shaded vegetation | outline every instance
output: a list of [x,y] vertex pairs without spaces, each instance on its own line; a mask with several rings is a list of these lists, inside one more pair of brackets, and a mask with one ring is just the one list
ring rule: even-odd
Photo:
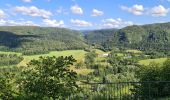
[[0,66],[5,66],[16,65],[20,63],[23,59],[23,57],[19,56],[18,56],[15,54],[0,54]]
[[[123,48],[129,48],[136,49],[140,50],[145,51],[148,53],[157,52],[164,52],[160,55],[166,55],[166,56],[170,54],[169,52],[170,50],[170,23],[163,23],[159,24],[154,24],[138,26],[137,25],[131,26],[126,27],[119,30],[102,30],[91,32],[93,34],[88,34],[85,36],[88,42],[92,43],[90,44],[95,44],[99,45],[100,48],[104,50],[110,50],[114,47]],[[104,34],[106,35],[103,35]]]
[[83,49],[87,46],[86,45],[83,38],[81,34],[77,31],[61,28],[52,28],[34,27],[21,27],[14,26],[16,27],[0,27],[0,46],[0,50],[7,51],[14,51],[21,52],[26,55],[40,54],[50,52],[48,51],[60,50],[79,49]]

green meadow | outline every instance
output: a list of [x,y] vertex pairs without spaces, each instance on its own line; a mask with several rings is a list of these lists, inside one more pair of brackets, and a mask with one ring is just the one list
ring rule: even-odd
[[45,57],[46,56],[57,56],[55,57],[64,56],[71,56],[71,55],[78,61],[84,60],[83,59],[84,57],[86,52],[83,50],[66,50],[64,51],[53,51],[47,54],[34,55],[28,56],[23,56],[24,58],[24,60],[19,63],[18,66],[25,66],[30,60],[37,59],[41,56]]
[[22,55],[22,53],[14,52],[8,52],[0,51],[0,54],[11,54]]
[[[16,66],[24,66],[31,60],[35,59],[39,59],[40,56],[44,56],[42,57],[49,56],[57,56],[55,57],[64,56],[69,56],[71,55],[79,62],[83,60],[84,60],[85,55],[87,52],[83,50],[66,50],[62,51],[52,51],[47,54],[33,55],[25,56],[27,55],[22,55],[22,53],[14,52],[8,52],[0,51],[0,54],[15,54],[19,56],[23,56],[24,59]],[[140,60],[139,63],[141,65],[149,65],[151,63],[156,63],[160,64],[164,62],[167,58],[157,58],[155,59],[148,59]],[[98,49],[94,49],[99,56],[106,53],[110,53],[109,52],[105,52]],[[97,56],[96,61],[102,63],[102,60],[106,60],[105,59],[104,57],[98,57]],[[141,51],[137,50],[127,50],[127,52],[138,53],[142,53]],[[120,56],[123,56],[123,54],[121,53],[116,53]],[[107,63],[105,63],[103,62],[105,64]]]
[[155,63],[160,64],[164,63],[167,59],[168,58],[159,58],[155,59],[150,59],[140,60],[139,63],[141,65],[149,65],[151,63]]

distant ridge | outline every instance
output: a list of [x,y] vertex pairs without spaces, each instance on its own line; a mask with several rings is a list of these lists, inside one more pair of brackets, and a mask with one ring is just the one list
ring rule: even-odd
[[46,52],[56,50],[63,50],[78,49],[82,49],[86,48],[87,45],[86,44],[82,34],[78,31],[64,28],[60,28],[44,27],[25,26],[24,26],[1,26],[0,29],[0,50],[11,51],[23,52],[25,54],[45,53]]

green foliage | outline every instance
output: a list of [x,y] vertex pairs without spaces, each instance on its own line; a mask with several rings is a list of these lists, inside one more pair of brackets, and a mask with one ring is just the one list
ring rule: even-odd
[[21,52],[25,55],[32,55],[37,54],[48,53],[49,51],[60,50],[68,50],[72,49],[76,50],[79,49],[83,49],[87,46],[84,41],[82,34],[80,32],[72,30],[61,28],[51,28],[35,27],[31,27],[27,26],[27,27],[22,26],[18,27],[17,26],[13,27],[7,26],[9,27],[0,27],[0,50],[7,51],[14,51]]
[[0,66],[6,66],[15,65],[19,63],[23,60],[23,57],[19,56],[18,56],[15,54],[0,54]]
[[[85,76],[81,77],[84,79],[88,81],[89,82],[104,82],[102,83],[115,82],[132,81],[136,81],[135,74],[135,72],[138,68],[137,60],[133,60],[136,59],[136,56],[131,55],[133,54],[127,53],[126,51],[120,50],[122,51],[117,50],[113,50],[109,55],[108,57],[102,57],[102,60],[99,60],[100,56],[97,57],[96,61],[92,64],[91,64],[89,68],[93,69],[94,71]],[[122,53],[123,56],[120,56],[117,54]],[[103,64],[104,63],[106,64]]]
[[163,64],[162,69],[162,74],[161,72],[162,75],[163,80],[162,78],[162,80],[166,81],[170,81],[170,76],[169,78],[170,74],[170,59],[167,59]]
[[55,57],[40,57],[40,59],[38,60],[33,60],[28,64],[27,68],[23,71],[22,70],[21,76],[22,76],[20,80],[19,79],[20,85],[20,91],[24,93],[23,98],[28,99],[32,99],[41,100],[45,98],[51,99],[49,98],[56,99],[64,99],[73,94],[77,92],[79,89],[78,85],[76,84],[77,74],[73,71],[68,68],[73,65],[73,64],[76,60],[71,56],[67,57],[62,57],[62,56],[57,58]]
[[86,53],[85,58],[85,64],[88,66],[86,67],[90,67],[90,65],[93,65],[95,61],[95,59],[97,55],[95,51],[90,51],[92,52]]
[[95,46],[97,48],[99,48],[105,50],[110,50],[111,48],[109,46],[108,41],[107,43],[108,40],[113,38],[114,34],[117,30],[118,29],[104,29],[102,30],[88,31],[83,32],[85,33],[85,38],[88,44]]
[[[147,82],[140,85],[134,85],[134,89],[132,89],[132,93],[133,91],[136,95],[141,94],[142,98],[145,98],[146,95],[150,94],[150,96],[154,98],[158,98],[163,97],[170,96],[168,93],[170,93],[170,87],[168,82],[163,83],[165,82],[163,81],[170,81],[169,75],[170,71],[169,68],[170,70],[170,59],[169,59],[165,61],[163,65],[158,65],[160,64],[153,63],[147,66],[142,67],[139,69],[142,69],[138,71],[136,75],[140,82]],[[153,82],[151,86],[151,83],[146,83],[148,82]],[[158,93],[160,93],[160,95],[155,95]],[[162,81],[164,82],[161,82]]]
[[138,72],[136,73],[138,73],[137,76],[140,80],[141,81],[161,81],[162,80],[161,77],[161,73],[162,75],[161,71],[162,69],[159,64],[153,63],[149,64],[151,65],[146,66],[142,66]]
[[13,100],[14,99],[14,95],[16,94],[13,88],[13,84],[14,85],[12,81],[10,80],[13,80],[13,75],[9,73],[3,73],[3,71],[0,75],[0,99],[5,100]]
[[104,50],[106,49],[110,50],[115,47],[122,48],[129,48],[136,49],[148,52],[162,52],[164,53],[160,55],[169,55],[170,53],[169,54],[170,46],[169,48],[170,42],[170,23],[163,23],[159,24],[155,24],[139,26],[140,25],[135,25],[126,27],[119,30],[104,30],[92,31],[88,33],[90,34],[85,35],[85,39],[91,44],[97,44],[99,48]]

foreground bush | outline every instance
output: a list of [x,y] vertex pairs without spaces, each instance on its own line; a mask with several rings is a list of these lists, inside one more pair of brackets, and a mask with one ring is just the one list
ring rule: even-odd
[[76,60],[71,56],[68,57],[57,57],[59,58],[53,57],[42,57],[41,56],[39,60],[33,60],[28,63],[27,67],[24,67],[21,72],[16,73],[15,75],[9,74],[5,74],[1,75],[0,80],[0,100],[27,100],[55,100],[62,99],[62,100],[67,98],[75,93],[79,92],[79,88],[77,84],[76,83],[77,79],[77,75],[74,71],[70,70],[70,66],[74,66],[73,65]]

